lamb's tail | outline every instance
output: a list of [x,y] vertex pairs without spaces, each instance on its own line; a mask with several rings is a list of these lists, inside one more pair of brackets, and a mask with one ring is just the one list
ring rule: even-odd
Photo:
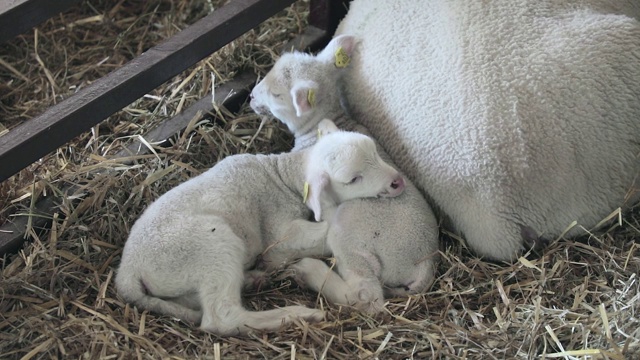
[[187,307],[172,301],[156,297],[150,294],[141,276],[134,272],[124,271],[120,269],[117,274],[115,280],[116,289],[123,299],[127,302],[135,305],[143,309],[158,313],[175,317],[182,320],[190,322],[195,324],[199,324],[202,318],[202,312]]

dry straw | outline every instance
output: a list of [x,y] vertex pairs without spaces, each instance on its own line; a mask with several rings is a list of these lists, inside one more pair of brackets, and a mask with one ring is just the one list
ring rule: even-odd
[[[205,95],[215,82],[220,84],[246,68],[263,75],[282,44],[303,30],[307,3],[300,2],[113,116],[105,122],[0,185],[0,219],[29,214],[33,203],[44,195],[62,194],[62,189],[74,184],[74,191],[65,195],[46,232],[30,231],[34,239],[18,253],[2,259],[0,286],[0,359],[83,359],[233,359],[344,359],[365,358],[398,359],[449,358],[455,359],[550,358],[630,359],[640,357],[639,211],[611,215],[616,221],[601,231],[574,241],[561,239],[542,252],[509,264],[481,261],[468,252],[455,235],[444,233],[439,277],[429,293],[388,301],[386,315],[374,319],[344,308],[330,306],[320,297],[295,287],[283,274],[276,274],[271,288],[245,296],[247,308],[264,309],[293,304],[321,307],[329,311],[326,321],[317,325],[298,321],[294,327],[272,334],[257,333],[248,338],[218,338],[171,318],[143,312],[122,302],[114,290],[113,277],[129,228],[146,205],[172,187],[197,174],[227,155],[246,152],[275,152],[288,150],[292,139],[274,123],[264,124],[245,107],[236,115],[220,109],[205,121],[192,124],[192,130],[172,139],[171,146],[145,143],[154,150],[148,155],[116,159],[110,157],[153,127]],[[15,126],[115,68],[219,6],[216,1],[120,1],[94,0],[52,19],[31,32],[0,46],[0,131]]]

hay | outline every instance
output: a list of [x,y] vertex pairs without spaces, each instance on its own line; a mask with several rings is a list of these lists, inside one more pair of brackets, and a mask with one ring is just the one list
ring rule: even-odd
[[[0,283],[0,358],[48,359],[53,358],[185,358],[348,359],[357,358],[533,358],[543,354],[548,358],[637,358],[640,354],[640,243],[640,213],[636,210],[619,218],[621,222],[577,241],[558,240],[538,256],[531,255],[512,264],[493,263],[474,258],[451,233],[443,235],[442,260],[434,287],[426,294],[388,301],[388,314],[377,319],[326,304],[322,298],[298,288],[278,273],[272,288],[246,295],[246,306],[258,310],[293,304],[322,307],[328,310],[327,320],[319,324],[298,323],[293,327],[274,334],[256,334],[248,338],[218,338],[169,317],[142,312],[123,303],[114,290],[113,277],[128,230],[145,206],[175,185],[203,171],[227,155],[248,152],[276,152],[288,149],[292,139],[277,125],[269,122],[259,132],[260,120],[245,106],[238,115],[221,112],[194,127],[194,131],[174,137],[170,146],[151,145],[156,153],[119,159],[108,159],[137,137],[204,95],[211,88],[212,72],[219,83],[230,78],[241,69],[267,70],[278,47],[303,29],[305,3],[296,6],[188,70],[36,164],[0,185],[0,205],[4,217],[27,213],[35,198],[60,192],[71,183],[78,189],[65,196],[46,233],[33,231],[34,238],[20,253],[3,259]],[[0,47],[1,114],[3,125],[10,128],[104,74],[208,12],[210,1],[165,0],[156,2],[120,1],[115,7],[105,0],[79,6],[39,27],[37,50],[34,31]]]

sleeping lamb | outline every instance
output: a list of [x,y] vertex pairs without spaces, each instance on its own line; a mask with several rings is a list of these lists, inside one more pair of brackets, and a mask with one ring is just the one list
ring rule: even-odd
[[[404,194],[390,201],[386,199],[362,199],[341,203],[328,234],[327,243],[336,260],[338,276],[321,260],[306,258],[293,266],[298,282],[324,294],[327,299],[334,303],[347,303],[371,313],[379,312],[384,306],[384,296],[397,296],[426,291],[434,280],[435,266],[438,259],[438,226],[432,211],[423,197],[414,185],[407,181]],[[342,36],[333,40],[316,56],[298,52],[284,54],[260,83],[256,85],[251,95],[251,107],[259,114],[271,114],[286,124],[295,137],[294,151],[311,146],[316,140],[315,126],[324,118],[332,118],[339,126],[367,134],[367,130],[351,121],[341,108],[337,81],[348,64],[356,41],[352,36]],[[388,155],[379,147],[378,152],[388,162]]]
[[201,329],[220,335],[246,334],[250,329],[275,330],[297,317],[312,321],[320,321],[324,315],[323,311],[299,306],[291,306],[265,311],[248,311],[242,305],[241,296],[243,277],[265,248],[273,245],[269,255],[281,259],[298,256],[317,256],[325,253],[325,241],[330,222],[309,222],[310,208],[318,219],[324,216],[329,219],[339,204],[347,200],[362,197],[395,197],[402,193],[404,184],[402,176],[378,156],[374,142],[368,137],[361,134],[339,131],[330,120],[319,124],[319,130],[326,134],[316,145],[302,152],[273,155],[236,155],[225,158],[211,169],[169,191],[148,207],[132,228],[124,249],[115,284],[123,299],[146,309],[200,324]]

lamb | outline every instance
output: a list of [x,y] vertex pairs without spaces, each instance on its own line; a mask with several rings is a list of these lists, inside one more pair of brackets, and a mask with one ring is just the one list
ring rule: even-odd
[[345,98],[354,119],[368,127],[403,171],[448,217],[454,230],[465,237],[469,246],[477,255],[494,260],[513,260],[533,242],[575,236],[593,228],[616,209],[634,205],[640,199],[640,120],[640,8],[637,1],[588,0],[584,1],[522,0],[473,1],[459,0],[413,1],[353,0],[348,13],[335,34],[358,35],[360,43],[345,75]]
[[253,276],[248,271],[267,247],[271,248],[265,263],[267,267],[293,257],[314,256],[326,253],[325,243],[330,221],[308,222],[312,210],[316,219],[330,218],[341,202],[360,197],[396,197],[404,191],[404,181],[401,175],[378,156],[374,142],[367,136],[338,130],[332,122],[326,120],[317,126],[324,136],[316,145],[302,152],[266,155],[236,155],[225,158],[209,170],[169,191],[149,206],[133,226],[124,248],[120,266],[115,281],[117,289],[124,300],[148,310],[176,317],[199,325],[202,330],[223,336],[248,333],[252,329],[272,331],[292,322],[295,317],[315,322],[323,319],[323,311],[302,306],[290,306],[271,310],[250,312],[242,306],[241,297],[244,276]]
[[[307,257],[291,267],[299,283],[323,294],[329,301],[339,304],[347,304],[373,314],[383,311],[385,298],[425,292],[432,283],[438,258],[438,227],[434,214],[424,198],[413,184],[406,180],[405,193],[391,201],[387,199],[361,199],[342,203],[338,208],[327,238],[327,244],[336,260],[338,274],[334,273],[324,262]],[[295,136],[294,151],[301,151],[317,141],[314,129],[323,118],[332,118],[340,127],[368,134],[367,129],[356,124],[345,114],[341,106],[338,83],[356,45],[356,38],[344,35],[334,39],[316,56],[298,52],[284,54],[262,81],[257,84],[251,94],[251,106],[258,114],[274,116],[284,123]],[[379,146],[378,151],[385,161],[390,162],[389,157]]]

